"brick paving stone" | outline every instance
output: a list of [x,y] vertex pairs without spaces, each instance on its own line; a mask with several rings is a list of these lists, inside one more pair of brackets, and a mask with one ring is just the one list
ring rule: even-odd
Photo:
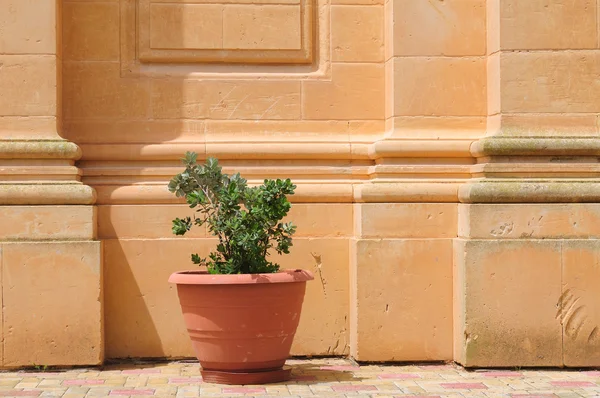
[[446,389],[463,389],[467,390],[478,389],[487,389],[488,387],[482,383],[441,383],[440,386]]
[[418,379],[421,377],[417,374],[407,373],[396,373],[388,374],[390,373],[386,373],[382,374],[379,374],[377,377],[380,379],[396,379],[400,380],[411,379]]
[[331,387],[332,390],[336,392],[346,392],[367,391],[377,391],[377,387],[373,385],[353,385],[339,384],[341,385],[336,385]]
[[558,387],[597,387],[597,384],[587,381],[553,381],[549,383],[553,386]]
[[287,382],[261,386],[224,386],[202,382],[199,365],[192,361],[180,361],[167,363],[115,364],[99,368],[69,369],[49,372],[29,371],[0,372],[0,396],[28,396],[69,398],[162,397],[166,398],[227,397],[243,396],[262,397],[359,397],[379,398],[412,396],[454,398],[493,398],[510,397],[545,398],[600,397],[600,370],[579,371],[569,370],[486,370],[468,371],[454,364],[436,365],[358,365],[345,359],[294,359],[287,362],[293,369],[292,379]]
[[64,380],[62,385],[69,386],[92,385],[103,385],[105,382],[105,380],[97,379],[72,379],[68,380]]
[[229,387],[227,388],[222,388],[221,392],[224,394],[249,394],[260,393],[264,393],[266,392],[266,388],[260,388],[238,387]]
[[499,378],[521,378],[525,375],[519,372],[505,371],[488,371],[479,373],[486,377]]
[[115,390],[111,390],[109,395],[112,396],[129,396],[150,395],[154,395],[155,390],[153,389],[117,389]]

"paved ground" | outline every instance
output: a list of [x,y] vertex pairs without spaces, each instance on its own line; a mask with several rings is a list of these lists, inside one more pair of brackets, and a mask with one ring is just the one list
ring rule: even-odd
[[316,396],[389,397],[413,396],[442,397],[600,397],[600,371],[519,370],[515,371],[483,371],[469,372],[455,365],[401,366],[357,366],[348,361],[339,359],[318,360],[291,360],[287,363],[293,367],[294,379],[286,383],[262,386],[221,386],[201,382],[197,362],[176,362],[155,364],[113,365],[100,369],[95,368],[40,372],[41,371],[0,372],[0,396],[74,397],[193,397],[206,396],[233,397],[237,396],[272,397],[312,397]]

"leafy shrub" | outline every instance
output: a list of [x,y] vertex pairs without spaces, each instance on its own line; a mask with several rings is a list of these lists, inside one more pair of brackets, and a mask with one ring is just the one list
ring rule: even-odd
[[183,235],[191,229],[193,225],[201,226],[206,224],[209,231],[220,240],[215,251],[210,253],[208,258],[202,258],[197,254],[192,255],[193,263],[207,267],[210,274],[243,274],[271,273],[279,271],[279,265],[267,260],[270,249],[274,248],[276,252],[288,254],[292,243],[292,236],[296,228],[291,222],[285,223],[280,222],[287,214],[291,206],[286,195],[292,195],[296,187],[289,179],[265,180],[261,186],[249,187],[246,180],[239,173],[232,175],[223,174],[216,158],[209,158],[204,165],[197,165],[197,153],[187,152],[184,159],[185,171],[175,176],[168,185],[169,191],[175,193],[177,197],[184,197],[191,208],[197,208],[194,217],[176,218],[173,222],[173,234]]

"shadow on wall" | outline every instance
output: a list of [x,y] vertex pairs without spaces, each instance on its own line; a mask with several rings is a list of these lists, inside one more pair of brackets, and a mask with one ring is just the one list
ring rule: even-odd
[[105,354],[106,358],[145,357],[153,356],[160,357],[166,356],[153,319],[149,311],[145,296],[141,291],[126,254],[118,240],[104,241],[104,274]]

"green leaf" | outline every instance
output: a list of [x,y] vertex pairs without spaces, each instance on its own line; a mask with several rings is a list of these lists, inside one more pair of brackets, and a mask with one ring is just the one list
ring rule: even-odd
[[272,249],[281,254],[289,253],[296,227],[290,222],[281,222],[287,215],[291,207],[286,195],[293,194],[296,187],[289,179],[264,180],[262,185],[248,188],[247,181],[238,173],[231,175],[223,174],[217,158],[208,158],[203,165],[196,164],[198,154],[187,152],[184,159],[185,170],[172,178],[167,188],[178,197],[184,197],[189,206],[196,209],[194,218],[173,219],[173,232],[177,235],[183,235],[194,225],[201,226],[206,224],[209,232],[217,237],[219,241],[215,251],[211,252],[206,260],[196,254],[192,255],[192,262],[201,265],[206,265],[209,273],[220,274],[256,273],[278,272],[279,266],[267,260]]

